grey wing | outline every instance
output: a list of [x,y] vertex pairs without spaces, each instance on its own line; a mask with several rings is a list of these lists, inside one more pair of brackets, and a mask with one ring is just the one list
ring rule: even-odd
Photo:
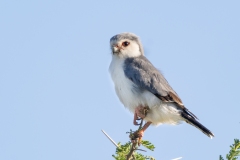
[[132,82],[142,89],[148,90],[150,92],[160,99],[165,102],[173,102],[175,103],[181,108],[185,111],[189,112],[194,118],[198,118],[197,117],[185,108],[181,100],[177,94],[171,87],[167,81],[164,77],[151,63],[146,57],[142,56],[134,58],[127,58],[125,61],[124,66],[124,70],[125,76],[129,78]]

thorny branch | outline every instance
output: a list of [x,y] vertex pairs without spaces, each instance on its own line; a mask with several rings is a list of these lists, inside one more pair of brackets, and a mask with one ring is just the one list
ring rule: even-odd
[[[130,133],[130,136],[129,136],[131,140],[132,143],[130,151],[127,156],[126,160],[131,160],[132,157],[133,159],[134,160],[135,160],[135,158],[134,154],[133,154],[135,150],[139,150],[137,148],[140,144],[141,139],[139,138],[138,133],[142,128],[143,123],[143,119],[141,117],[141,122],[140,122],[138,130],[133,133]],[[144,110],[143,108],[142,112],[146,117],[148,110],[149,112],[149,108],[148,107],[144,107]]]
[[[138,150],[138,146],[140,146],[140,144],[152,151],[154,150],[155,146],[148,141],[146,141],[141,139],[144,131],[147,127],[144,126],[149,126],[149,124],[147,122],[143,127],[143,119],[138,117],[137,121],[138,120],[140,120],[139,126],[137,130],[135,131],[130,130],[130,132],[126,132],[129,134],[130,140],[130,141],[123,145],[120,144],[122,143],[115,143],[111,137],[103,130],[102,131],[113,144],[117,147],[116,150],[116,155],[111,155],[117,160],[122,160],[124,159],[129,160],[144,159],[149,159],[154,160],[154,158],[149,156],[145,156],[139,153],[135,152],[137,150],[146,152],[145,150],[139,149]],[[146,116],[149,109],[148,107],[144,107],[140,110],[139,110],[141,114]]]
[[[143,118],[142,120],[141,118],[141,122],[138,130],[135,132],[133,134],[134,138],[133,136],[134,139],[133,140],[130,136],[132,144],[129,154],[127,156],[127,160],[130,160],[132,156],[134,159],[135,159],[133,154],[135,150],[136,150],[139,143],[139,138],[136,138],[134,134],[138,134],[137,133],[142,127]],[[130,135],[131,137],[131,134]]]

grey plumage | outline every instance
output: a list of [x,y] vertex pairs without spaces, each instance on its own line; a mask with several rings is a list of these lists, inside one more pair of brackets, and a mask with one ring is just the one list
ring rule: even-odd
[[[113,58],[109,69],[113,80],[115,84],[115,89],[118,96],[120,100],[130,111],[134,112],[134,109],[140,105],[147,105],[150,109],[150,111],[144,119],[155,124],[167,123],[172,124],[177,124],[178,122],[183,120],[201,130],[205,134],[211,138],[214,137],[213,133],[196,120],[199,120],[195,115],[186,108],[177,94],[172,88],[164,77],[159,70],[156,69],[148,59],[144,56],[142,44],[137,36],[131,33],[122,33],[112,37],[110,41],[113,55]],[[128,45],[123,44],[128,41]]]
[[184,112],[186,112],[192,117],[197,119],[197,117],[186,108],[177,94],[172,88],[164,77],[152,64],[145,56],[140,56],[138,57],[131,58],[127,58],[125,59],[124,68],[124,72],[126,76],[127,77],[138,87],[143,90],[147,90],[165,102],[173,102],[177,104]]
[[134,41],[139,45],[141,54],[144,55],[144,51],[140,40],[135,34],[126,32],[127,33],[124,33],[118,34],[114,36],[110,39],[110,43],[120,41],[126,39],[128,39]]
[[138,86],[149,91],[155,95],[168,96],[168,93],[171,92],[175,94],[177,97],[177,95],[173,89],[170,86],[167,81],[163,76],[151,63],[147,58],[143,56],[139,56],[139,57],[130,58],[126,58],[124,65],[124,72],[126,76],[130,79]]

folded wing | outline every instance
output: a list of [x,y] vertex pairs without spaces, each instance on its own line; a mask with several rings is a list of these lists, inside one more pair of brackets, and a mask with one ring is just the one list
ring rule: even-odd
[[180,98],[177,94],[172,88],[164,77],[160,72],[160,71],[155,68],[147,58],[143,56],[138,56],[140,57],[131,58],[127,58],[125,61],[124,66],[124,70],[125,76],[129,78],[133,83],[142,89],[148,90],[150,92],[160,99],[165,102],[171,102],[175,103],[185,112],[192,117],[197,119],[197,117],[186,108],[183,104]]

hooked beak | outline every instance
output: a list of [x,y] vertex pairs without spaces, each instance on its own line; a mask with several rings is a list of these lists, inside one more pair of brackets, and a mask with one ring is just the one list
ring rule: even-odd
[[121,49],[122,48],[117,45],[114,45],[113,48],[113,53],[117,53],[117,55],[120,51]]

